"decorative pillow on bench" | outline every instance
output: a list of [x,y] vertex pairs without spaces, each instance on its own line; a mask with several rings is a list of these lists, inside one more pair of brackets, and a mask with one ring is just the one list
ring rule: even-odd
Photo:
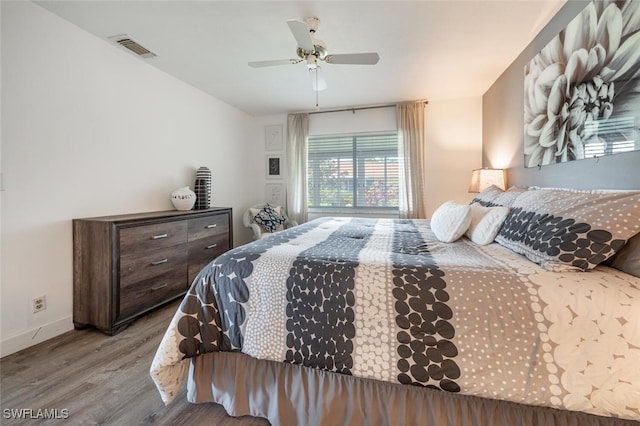
[[277,231],[279,227],[283,227],[282,226],[286,220],[284,216],[279,213],[280,207],[278,206],[274,208],[267,204],[267,205],[257,212],[253,218],[255,222],[261,226],[268,232],[272,233]]

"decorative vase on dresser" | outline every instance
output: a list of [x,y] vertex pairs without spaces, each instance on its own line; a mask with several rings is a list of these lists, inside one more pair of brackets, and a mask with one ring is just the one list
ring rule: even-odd
[[171,195],[171,201],[174,207],[178,210],[182,211],[187,210],[191,210],[194,206],[196,202],[196,193],[188,187],[182,187],[174,191]]
[[116,334],[142,314],[185,294],[190,285],[200,270],[216,257],[232,248],[232,210],[228,208],[212,208],[207,210],[191,211],[167,211],[78,219],[73,219],[73,320],[75,328],[93,326],[111,335]]
[[206,167],[199,167],[196,172],[196,179],[194,185],[196,195],[195,210],[205,209],[209,209],[211,202],[211,190],[212,182],[211,171]]

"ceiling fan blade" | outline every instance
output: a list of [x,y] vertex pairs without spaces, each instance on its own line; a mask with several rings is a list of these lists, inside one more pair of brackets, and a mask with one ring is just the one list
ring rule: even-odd
[[314,50],[313,42],[308,25],[304,22],[295,20],[287,20],[287,23],[293,35],[296,40],[299,47],[306,51],[311,52]]
[[249,62],[248,65],[254,68],[259,68],[264,67],[284,65],[301,63],[301,59],[282,59],[280,60],[257,61]]
[[313,68],[309,69],[309,74],[312,84],[313,90],[317,92],[318,91],[322,91],[327,88],[327,84],[324,78],[322,70],[319,66],[318,68]]
[[326,55],[325,62],[333,64],[340,64],[363,65],[374,65],[378,63],[379,59],[378,53],[372,52],[368,53],[339,54],[333,55]]

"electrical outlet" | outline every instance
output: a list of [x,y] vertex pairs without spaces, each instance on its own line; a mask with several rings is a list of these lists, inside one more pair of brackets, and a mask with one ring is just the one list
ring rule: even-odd
[[41,296],[34,299],[33,299],[32,303],[33,313],[36,313],[46,309],[46,298],[45,296]]

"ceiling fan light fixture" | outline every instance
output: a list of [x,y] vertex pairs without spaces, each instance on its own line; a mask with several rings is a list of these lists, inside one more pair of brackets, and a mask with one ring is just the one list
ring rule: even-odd
[[313,47],[314,47],[313,51],[308,51],[300,47],[297,48],[296,53],[299,58],[306,58],[310,55],[314,55],[317,59],[323,60],[327,57],[328,53],[326,46],[321,40],[314,39],[313,42],[314,43]]
[[306,57],[307,63],[307,68],[311,70],[315,69],[319,67],[318,64],[317,58],[314,54],[310,54]]
[[328,53],[326,44],[321,40],[317,39],[313,38],[314,49],[315,49],[313,53],[321,60],[324,60]]
[[327,89],[327,84],[320,66],[315,67],[317,68],[310,68],[309,73],[312,84],[313,90],[317,92]]

